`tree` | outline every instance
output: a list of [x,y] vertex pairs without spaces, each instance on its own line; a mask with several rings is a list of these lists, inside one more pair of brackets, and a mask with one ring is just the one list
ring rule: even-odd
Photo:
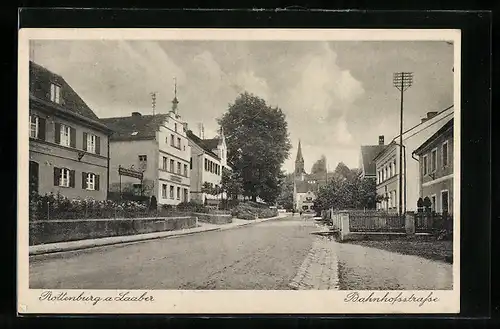
[[292,209],[293,207],[293,195],[294,187],[293,174],[288,174],[285,178],[281,186],[280,193],[278,197],[277,202],[286,209]]
[[245,92],[237,97],[234,104],[230,104],[228,111],[218,120],[224,131],[228,148],[228,161],[233,165],[233,169],[241,179],[243,194],[251,197],[254,202],[259,196],[267,202],[271,202],[276,199],[279,193],[281,166],[288,157],[291,148],[285,116],[281,109],[268,106],[264,100],[252,94]]
[[321,173],[325,173],[327,171],[326,164],[326,158],[323,154],[322,157],[314,163],[311,169],[311,174]]
[[242,192],[242,185],[241,178],[239,177],[237,172],[230,170],[226,168],[223,168],[221,176],[221,191],[226,193],[227,197],[232,199],[236,199]]
[[370,179],[362,179],[360,170],[356,169],[350,169],[341,162],[335,171],[333,178],[329,180],[327,184],[319,189],[318,195],[314,203],[315,209],[319,211],[332,208],[337,209],[374,209],[377,201],[376,189],[375,182]]

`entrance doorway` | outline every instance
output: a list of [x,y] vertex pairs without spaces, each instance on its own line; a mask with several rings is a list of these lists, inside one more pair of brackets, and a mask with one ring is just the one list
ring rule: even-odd
[[37,162],[31,161],[29,163],[29,189],[30,195],[33,193],[38,193],[39,187],[39,165]]

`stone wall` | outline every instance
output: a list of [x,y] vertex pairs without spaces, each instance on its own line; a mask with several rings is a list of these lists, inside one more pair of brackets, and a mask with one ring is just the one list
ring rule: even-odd
[[233,221],[232,216],[228,214],[216,214],[198,213],[194,213],[194,216],[198,217],[198,221],[207,223],[216,224],[225,224],[232,223]]
[[63,220],[36,221],[30,222],[29,229],[29,244],[32,245],[79,240],[140,234],[176,230],[196,227],[196,217],[191,216],[185,217],[151,218],[117,219]]

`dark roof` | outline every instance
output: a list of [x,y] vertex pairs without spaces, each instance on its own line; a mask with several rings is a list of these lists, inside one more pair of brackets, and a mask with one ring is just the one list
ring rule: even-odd
[[[220,159],[218,155],[213,152],[212,150],[217,147],[218,143],[218,139],[206,139],[202,140],[197,136],[190,130],[188,130],[187,133],[187,137],[200,147],[208,154],[217,159]],[[212,147],[214,143],[214,141],[216,142],[215,147]]]
[[434,134],[430,137],[412,153],[418,154],[422,151],[434,141],[448,130],[453,129],[454,121],[452,117],[443,127],[442,127]]
[[61,86],[61,97],[63,101],[63,107],[68,110],[86,118],[97,121],[100,119],[97,116],[79,96],[64,79],[63,77],[45,68],[40,65],[30,61],[30,93],[34,96],[41,99],[50,100],[50,87],[51,83],[55,83]]
[[[30,98],[44,105],[64,113],[72,115],[77,118],[102,126],[104,125],[97,116],[66,81],[63,77],[47,69],[40,65],[30,61],[30,82],[29,86],[30,94]],[[55,83],[61,87],[60,91],[61,101],[61,105],[50,101],[50,93],[51,83]]]
[[365,176],[371,176],[376,175],[376,169],[375,162],[374,160],[377,155],[384,150],[386,146],[384,145],[364,145],[366,146],[361,146],[361,154],[364,173]]
[[219,143],[219,138],[215,138],[211,139],[202,139],[203,143],[207,149],[213,150],[216,149]]
[[[114,131],[109,140],[141,140],[154,139],[159,128],[167,120],[168,116],[167,114],[157,114],[155,115],[135,115],[124,117],[119,117],[105,118],[101,119],[106,125]],[[131,135],[136,132],[137,134]]]

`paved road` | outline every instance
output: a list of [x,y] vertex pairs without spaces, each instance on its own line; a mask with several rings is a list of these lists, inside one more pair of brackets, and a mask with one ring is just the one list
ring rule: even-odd
[[209,232],[170,239],[161,239],[125,245],[103,247],[89,250],[42,256],[30,257],[30,288],[35,289],[218,289],[289,289],[288,285],[305,258],[315,237],[311,232],[317,230],[312,220],[302,221],[296,216],[261,223],[249,226],[218,232]]
[[260,223],[224,231],[206,232],[189,236],[112,246],[58,254],[30,257],[30,288],[35,289],[238,289],[266,290],[297,289],[388,290],[452,289],[452,266],[449,264],[352,244],[341,244],[310,233],[318,230],[313,219],[305,220],[295,216]]

